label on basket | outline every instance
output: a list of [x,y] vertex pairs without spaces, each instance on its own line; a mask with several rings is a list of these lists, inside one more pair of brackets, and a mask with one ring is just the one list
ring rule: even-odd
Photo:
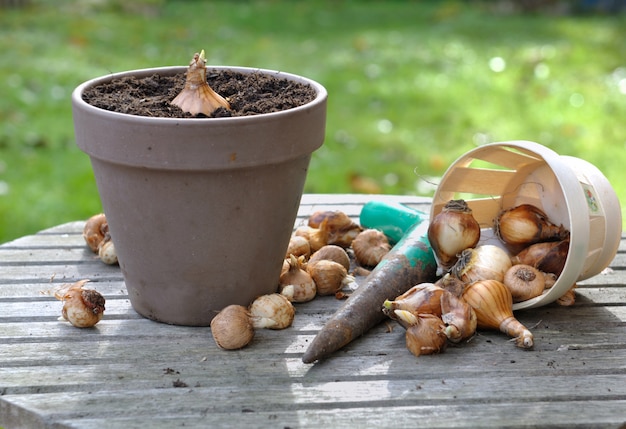
[[581,183],[588,206],[591,214],[596,215],[602,215],[602,208],[597,197],[595,189],[591,186],[587,184]]

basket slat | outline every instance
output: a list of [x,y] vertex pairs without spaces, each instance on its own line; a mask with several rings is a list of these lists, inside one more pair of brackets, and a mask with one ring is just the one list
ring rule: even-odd
[[458,193],[466,193],[483,196],[499,196],[506,192],[509,183],[515,176],[516,172],[509,170],[500,170],[477,168],[457,167],[452,171],[439,186],[440,192],[452,191]]
[[534,163],[541,160],[539,156],[530,152],[521,152],[520,149],[513,149],[505,147],[492,147],[485,147],[484,150],[479,149],[472,154],[472,158],[491,163],[495,165],[507,168],[512,170],[516,170],[525,165]]
[[[497,196],[490,198],[486,198],[466,200],[469,206],[472,210],[472,214],[482,228],[491,228],[493,225],[493,220],[496,214],[500,212],[502,205],[501,197]],[[441,212],[446,202],[452,199],[459,199],[459,196],[453,193],[444,193],[439,194],[438,202],[433,204],[433,212],[435,215]]]

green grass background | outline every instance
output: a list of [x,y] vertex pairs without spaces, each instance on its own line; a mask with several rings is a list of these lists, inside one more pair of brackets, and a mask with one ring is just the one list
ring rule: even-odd
[[22,7],[0,7],[0,243],[71,220],[83,219],[101,210],[88,158],[75,147],[70,102],[71,91],[82,81],[105,74],[138,68],[186,64],[193,52],[206,49],[209,64],[249,66],[287,71],[316,79],[329,90],[327,134],[324,146],[314,154],[305,190],[314,193],[375,192],[429,195],[436,180],[454,160],[477,145],[489,142],[523,139],[537,141],[562,154],[583,158],[599,167],[609,179],[622,201],[626,201],[626,42],[626,15],[597,13],[511,12],[503,1],[344,1],[322,0],[296,1],[171,1],[59,0],[52,2],[30,0]]

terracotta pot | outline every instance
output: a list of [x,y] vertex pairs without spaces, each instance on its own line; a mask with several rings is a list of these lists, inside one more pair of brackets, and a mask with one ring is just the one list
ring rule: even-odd
[[327,92],[320,84],[299,76],[258,69],[210,66],[214,69],[228,69],[243,73],[262,72],[311,85],[317,94],[313,101],[305,105],[280,112],[245,117],[182,119],[144,117],[106,111],[88,104],[81,98],[85,89],[126,75],[149,76],[156,72],[167,75],[184,72],[187,67],[171,67],[141,70],[115,74],[87,81],[75,89],[72,95],[73,113],[77,145],[90,156],[98,189],[133,308],[143,316],[161,322],[180,325],[207,326],[218,311],[230,304],[248,305],[256,296],[276,291],[281,267],[297,214],[311,155],[324,142]]

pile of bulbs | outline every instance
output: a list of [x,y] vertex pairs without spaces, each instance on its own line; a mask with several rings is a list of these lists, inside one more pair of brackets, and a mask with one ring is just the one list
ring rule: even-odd
[[[513,302],[519,302],[541,295],[545,289],[551,287],[563,270],[569,247],[569,231],[552,223],[543,211],[533,205],[525,204],[501,211],[494,220],[493,231],[505,248],[489,244],[479,245],[481,229],[465,200],[451,200],[444,206],[443,210],[432,219],[428,229],[428,238],[435,255],[441,277],[436,283],[424,283],[413,287],[405,293],[383,304],[383,312],[406,329],[406,347],[415,355],[437,353],[444,350],[448,342],[457,343],[473,336],[477,328],[500,330],[513,338],[518,347],[529,349],[535,345],[532,333],[514,317],[512,310]],[[572,305],[574,300],[574,286],[557,302],[562,305]]]
[[290,240],[283,266],[278,282],[277,292],[259,297],[248,307],[232,305],[225,308],[211,321],[211,329],[215,342],[223,349],[236,349],[244,347],[253,339],[255,328],[283,329],[292,325],[295,313],[293,303],[302,303],[310,301],[319,296],[334,295],[338,300],[349,296],[345,291],[355,280],[351,273],[357,275],[366,275],[390,250],[391,246],[386,236],[378,230],[366,229],[355,223],[342,211],[323,211],[315,213],[309,217],[307,225],[297,228]]
[[217,345],[222,349],[231,350],[243,348],[251,342],[255,334],[255,330],[263,328],[279,330],[291,326],[295,315],[295,309],[292,303],[283,295],[275,293],[260,296],[255,299],[249,307],[233,304],[222,309],[212,320],[210,326],[213,337]]
[[88,219],[83,229],[83,237],[88,246],[93,252],[97,254],[101,261],[109,265],[114,265],[118,263],[118,260],[114,245],[111,239],[107,220],[105,214],[101,213],[93,216]]
[[[90,280],[84,279],[71,284],[64,284],[54,289],[53,296],[63,302],[62,313],[62,319],[67,321],[72,325],[79,328],[89,328],[94,326],[102,319],[105,308],[105,299],[97,290],[85,288],[85,284]],[[90,250],[97,254],[100,260],[109,265],[113,265],[118,263],[116,252],[110,235],[107,221],[104,214],[96,214],[88,219],[83,229],[83,237]]]

